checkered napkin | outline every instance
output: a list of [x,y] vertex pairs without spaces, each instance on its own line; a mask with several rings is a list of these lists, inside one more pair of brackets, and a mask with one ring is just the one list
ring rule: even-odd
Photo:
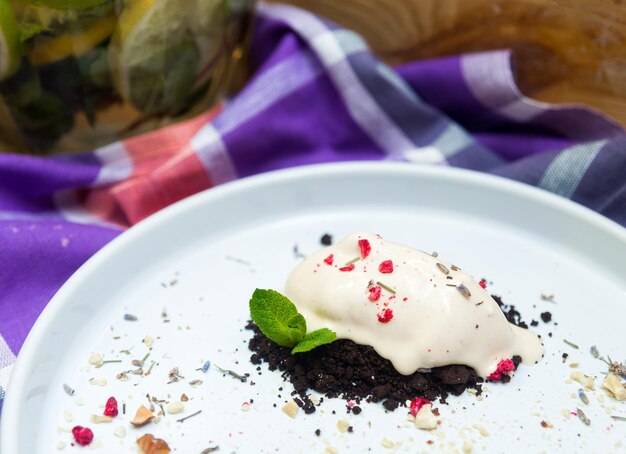
[[260,6],[253,41],[254,75],[243,91],[225,105],[186,122],[85,153],[42,158],[0,153],[0,409],[15,356],[39,313],[65,280],[89,257],[126,228],[179,199],[220,184],[270,170],[315,163],[360,160],[396,160],[411,165],[445,165],[477,170],[518,180],[570,198],[626,226],[626,142],[623,129],[608,119],[583,107],[555,107],[522,97],[514,82],[509,52],[501,51],[416,62],[392,69],[375,58],[360,37],[299,9],[283,6]]

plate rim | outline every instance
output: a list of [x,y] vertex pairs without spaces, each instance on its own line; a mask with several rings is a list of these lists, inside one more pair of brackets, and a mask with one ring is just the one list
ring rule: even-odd
[[349,161],[340,163],[326,163],[276,170],[240,179],[194,194],[163,209],[124,231],[94,254],[74,272],[52,297],[34,323],[21,348],[11,374],[0,420],[0,452],[18,452],[20,427],[22,417],[19,403],[24,393],[25,375],[32,357],[31,351],[43,338],[49,327],[70,299],[66,297],[78,286],[82,285],[83,280],[103,262],[145,231],[156,228],[181,213],[209,203],[213,200],[255,188],[305,178],[325,177],[349,173],[380,174],[397,174],[418,178],[422,176],[452,180],[458,183],[484,187],[512,194],[552,208],[586,223],[626,244],[626,228],[598,213],[569,199],[530,185],[506,178],[481,172],[459,168],[411,165],[395,162],[375,162]]

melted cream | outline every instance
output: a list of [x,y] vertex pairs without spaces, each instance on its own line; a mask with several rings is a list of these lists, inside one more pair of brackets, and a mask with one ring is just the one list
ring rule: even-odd
[[[543,347],[536,334],[508,323],[493,297],[466,273],[439,258],[423,252],[387,241],[376,235],[356,232],[336,244],[312,254],[293,270],[286,283],[285,294],[305,317],[309,332],[324,327],[334,330],[338,337],[373,347],[379,355],[390,360],[398,372],[407,375],[417,370],[453,364],[463,364],[473,367],[481,376],[486,377],[495,370],[500,361],[519,354],[525,363],[535,363],[542,357]],[[361,256],[358,240],[368,240],[372,248],[368,257],[355,262],[353,271],[339,271],[350,261]],[[372,283],[380,282],[395,291],[395,295],[382,287],[378,301],[370,301],[369,296]],[[383,273],[379,271],[380,262],[393,261],[393,273]],[[332,266],[323,260],[333,254]],[[392,310],[393,317],[386,322],[379,321],[389,315]],[[470,293],[458,291],[462,284]]]

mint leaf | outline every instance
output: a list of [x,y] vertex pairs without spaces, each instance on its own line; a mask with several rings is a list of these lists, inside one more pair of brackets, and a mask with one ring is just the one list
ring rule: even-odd
[[331,343],[336,339],[336,333],[328,328],[322,328],[307,334],[292,350],[291,354],[307,352],[319,346]]
[[289,299],[278,292],[271,290],[256,289],[250,299],[249,306],[252,320],[267,337],[278,344],[285,347],[292,347],[296,345],[305,337],[306,331],[306,322],[303,316],[298,312],[296,307]]

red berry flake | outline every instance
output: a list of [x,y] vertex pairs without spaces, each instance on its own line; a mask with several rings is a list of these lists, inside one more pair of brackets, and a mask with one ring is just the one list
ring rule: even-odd
[[329,265],[332,265],[333,263],[334,258],[333,254],[330,254],[329,256],[324,259],[324,262]]
[[410,407],[410,413],[415,417],[422,407],[427,404],[431,404],[432,406],[432,402],[424,398],[420,398],[418,397],[411,402]]
[[351,264],[350,264],[341,268],[339,268],[340,271],[345,272],[349,272],[353,270],[354,270],[355,266],[353,263]]
[[105,416],[114,417],[118,415],[118,404],[115,398],[114,397],[110,397],[107,401],[105,406],[104,413],[103,413]]
[[81,446],[85,446],[89,445],[92,441],[94,436],[92,430],[86,427],[76,426],[72,429],[72,433],[76,442]]
[[479,284],[481,288],[486,289],[487,286],[486,281],[482,280],[478,282],[480,283]]
[[515,365],[511,359],[504,359],[499,362],[495,371],[490,374],[487,378],[489,380],[496,381],[500,381],[503,375],[507,374],[515,370]]
[[358,245],[360,249],[361,257],[363,259],[364,259],[369,256],[369,255],[371,251],[371,246],[368,240],[366,239],[360,239],[362,240],[358,240]]
[[393,313],[392,309],[384,309],[383,311],[378,314],[377,313],[378,320],[379,322],[384,323],[388,323],[393,317]]
[[382,273],[388,274],[393,272],[393,263],[390,259],[385,261],[381,262],[379,266],[379,271]]
[[368,289],[369,293],[368,298],[371,301],[376,301],[380,299],[382,288],[377,285],[372,287]]

